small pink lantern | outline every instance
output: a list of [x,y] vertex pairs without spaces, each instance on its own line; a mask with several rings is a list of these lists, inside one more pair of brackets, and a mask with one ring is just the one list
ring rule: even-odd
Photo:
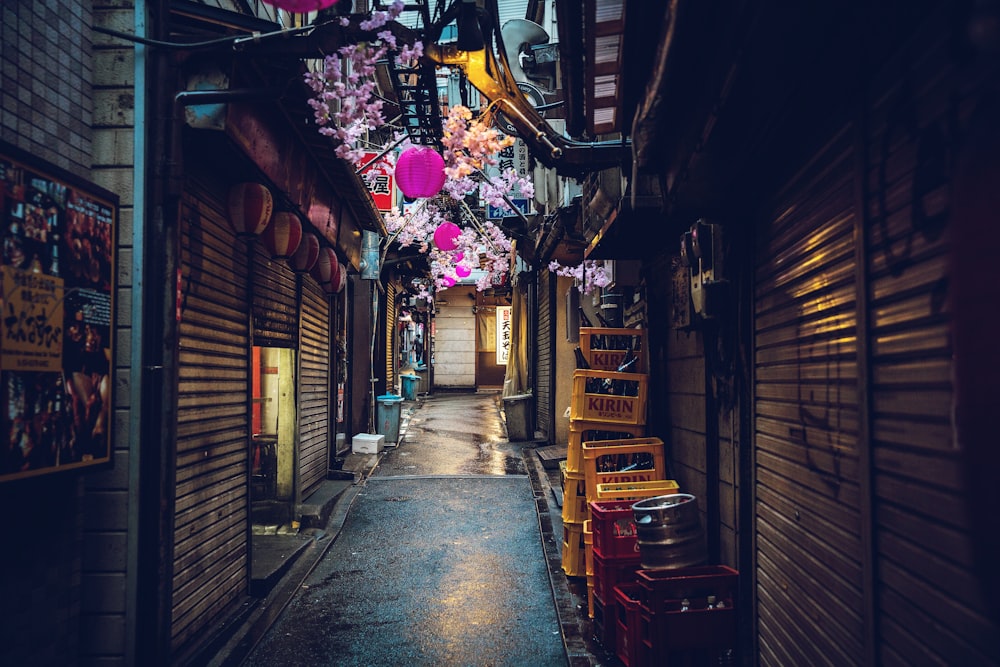
[[323,288],[327,291],[332,291],[331,282],[337,278],[337,273],[339,266],[335,251],[329,247],[323,247],[320,250],[318,259],[310,273]]
[[304,13],[324,9],[334,4],[339,0],[264,0],[266,3],[287,11],[297,13]]
[[235,185],[230,190],[228,203],[229,215],[229,222],[238,236],[245,239],[255,238],[263,232],[271,220],[273,207],[273,198],[268,188],[260,183],[248,182]]
[[297,249],[290,259],[290,263],[294,271],[301,273],[309,272],[317,262],[320,250],[320,243],[318,237],[312,233],[305,233],[302,240]]
[[457,239],[461,233],[461,229],[458,226],[451,222],[445,222],[438,226],[433,235],[434,242],[438,249],[444,251],[450,251],[458,248]]
[[471,269],[466,266],[462,264],[458,264],[455,268],[455,272],[458,277],[463,278],[468,277],[471,273]]
[[301,243],[303,235],[302,224],[298,216],[291,212],[280,212],[275,214],[271,223],[263,232],[262,239],[266,248],[270,251],[272,258],[277,259],[287,259],[293,256]]
[[455,283],[455,279],[450,276],[446,276],[441,277],[442,284],[448,287],[452,287]]
[[412,198],[429,198],[438,194],[445,182],[444,161],[440,154],[432,148],[425,146],[412,146],[406,150],[399,156],[395,169],[396,183],[405,196]]

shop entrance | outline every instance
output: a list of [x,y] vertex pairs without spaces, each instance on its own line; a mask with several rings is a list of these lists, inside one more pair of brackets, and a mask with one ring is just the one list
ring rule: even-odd
[[253,346],[252,353],[251,448],[251,487],[252,519],[255,524],[285,523],[290,521],[294,503],[295,473],[295,350],[290,348]]

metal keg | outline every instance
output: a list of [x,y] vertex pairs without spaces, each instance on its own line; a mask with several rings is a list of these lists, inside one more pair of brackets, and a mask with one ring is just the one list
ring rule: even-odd
[[673,569],[689,567],[703,563],[707,557],[706,539],[701,526],[696,498],[690,494],[681,493],[654,497],[638,501],[632,505],[636,528],[641,567],[645,569]]

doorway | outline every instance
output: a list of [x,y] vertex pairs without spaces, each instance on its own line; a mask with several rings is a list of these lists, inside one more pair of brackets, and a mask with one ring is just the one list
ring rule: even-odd
[[291,521],[295,498],[296,411],[295,406],[295,350],[290,348],[254,346],[252,350],[251,443],[251,493],[252,521],[256,524],[287,523]]

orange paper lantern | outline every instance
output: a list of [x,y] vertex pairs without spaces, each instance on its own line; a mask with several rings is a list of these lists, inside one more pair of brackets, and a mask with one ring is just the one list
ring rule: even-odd
[[262,184],[251,182],[237,184],[231,188],[228,201],[229,221],[237,235],[242,238],[253,238],[260,235],[264,231],[271,219],[273,208],[273,198],[268,188]]
[[262,234],[262,239],[273,259],[287,259],[294,255],[302,240],[303,233],[301,220],[293,212],[279,212],[274,215],[272,220]]

